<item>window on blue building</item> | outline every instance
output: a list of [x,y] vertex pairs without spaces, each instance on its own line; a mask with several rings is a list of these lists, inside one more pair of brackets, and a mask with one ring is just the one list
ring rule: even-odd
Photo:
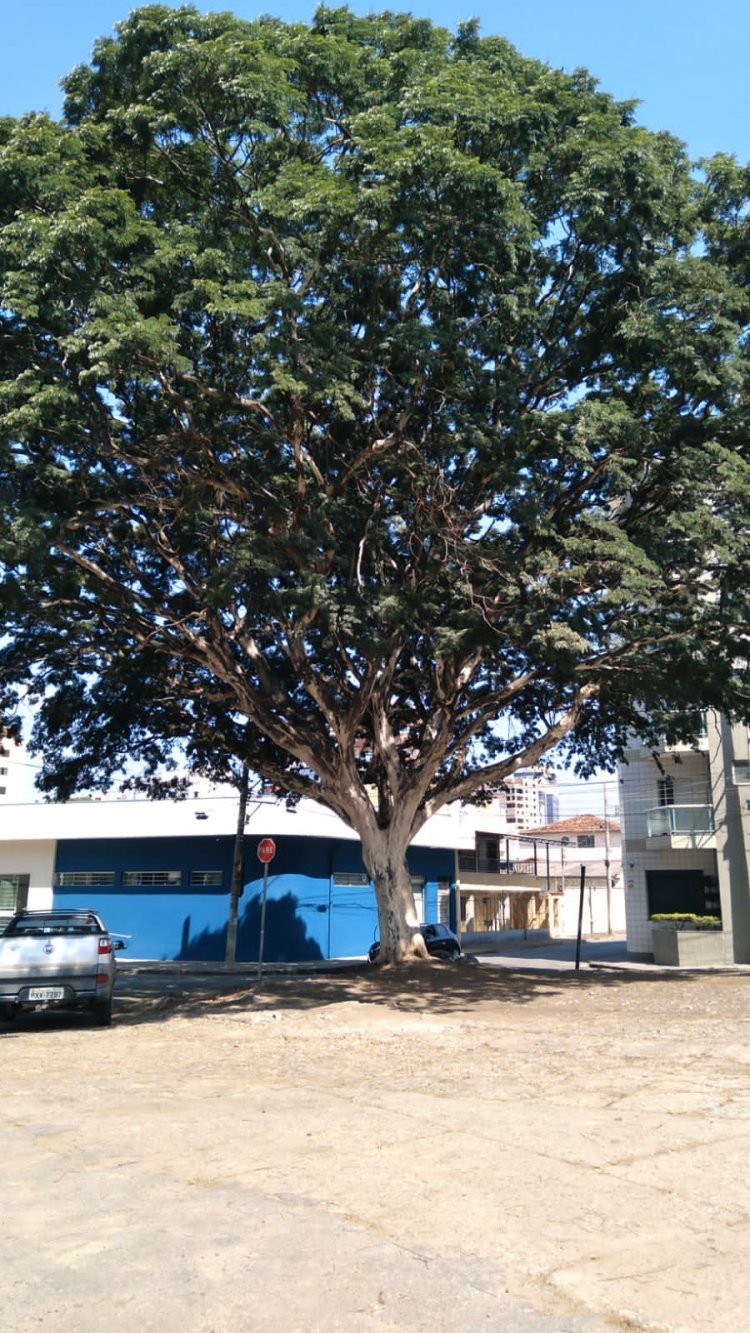
[[446,925],[450,925],[450,882],[446,880],[440,880],[438,883],[438,921]]
[[411,877],[411,885],[414,898],[416,912],[418,920],[421,924],[425,919],[425,892],[424,888],[425,882],[423,878]]
[[105,887],[114,885],[115,874],[113,870],[101,870],[99,871],[72,871],[58,872],[56,876],[56,883],[59,888],[78,887]]
[[155,870],[151,871],[141,870],[134,871],[123,871],[123,887],[146,887],[172,885],[180,885],[182,881],[182,872],[178,870]]

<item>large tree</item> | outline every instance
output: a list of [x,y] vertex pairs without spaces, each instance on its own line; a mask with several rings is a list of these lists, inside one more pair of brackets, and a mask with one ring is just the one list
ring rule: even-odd
[[67,80],[63,120],[36,115],[0,122],[0,532],[6,638],[0,661],[6,715],[22,686],[40,697],[36,736],[47,761],[47,788],[65,794],[82,776],[107,781],[125,755],[156,762],[167,739],[182,736],[247,761],[281,790],[321,800],[357,831],[377,892],[385,958],[422,954],[405,856],[414,834],[444,803],[483,794],[566,738],[585,770],[616,753],[627,732],[670,725],[686,734],[700,704],[748,712],[741,672],[750,562],[747,516],[747,176],[728,158],[694,174],[677,140],[645,130],[585,72],[558,73],[466,25],[455,35],[406,15],[355,16],[345,9],[321,9],[309,27],[150,5],[133,13]]

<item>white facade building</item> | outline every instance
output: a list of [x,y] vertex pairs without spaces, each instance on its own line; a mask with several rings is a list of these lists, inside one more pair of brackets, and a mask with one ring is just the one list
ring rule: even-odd
[[623,869],[625,884],[628,953],[637,958],[651,958],[654,952],[653,915],[680,913],[721,918],[721,942],[716,955],[726,962],[750,962],[750,757],[747,727],[709,711],[704,732],[693,746],[665,746],[656,753],[636,743],[627,751],[619,772],[623,826]]
[[585,813],[531,830],[534,837],[549,840],[549,868],[554,884],[553,895],[559,895],[557,910],[553,909],[551,923],[557,936],[570,937],[577,935],[580,896],[581,867],[585,868],[582,931],[588,935],[620,934],[625,931],[625,909],[622,870],[621,831],[619,823],[589,813]]
[[21,803],[41,799],[34,787],[34,777],[39,765],[32,761],[25,746],[7,737],[0,736],[0,805]]
[[530,769],[520,769],[505,781],[505,802],[507,823],[511,831],[535,828],[555,821],[559,815],[559,799],[554,773],[546,767]]
[[[238,796],[234,788],[216,789],[209,795],[194,794],[183,800],[152,801],[136,796],[79,799],[66,803],[25,803],[0,807],[0,921],[23,907],[44,911],[53,905],[59,843],[97,840],[102,845],[124,845],[135,839],[148,840],[233,838],[236,830]],[[247,840],[269,837],[313,842],[327,839],[342,843],[358,843],[357,834],[326,807],[305,799],[291,810],[277,796],[251,796],[248,803],[245,832]],[[474,849],[478,827],[505,828],[504,808],[496,801],[489,807],[447,806],[430,819],[415,837],[412,847],[449,852],[451,866],[460,849]],[[448,882],[439,890],[437,907],[441,920],[448,918]],[[422,910],[421,887],[414,883],[417,911]]]
[[569,937],[577,935],[580,896],[580,866],[586,865],[583,934],[621,934],[625,927],[619,824],[588,814],[535,827],[519,834],[510,828],[490,830],[488,819],[479,812],[473,849],[462,844],[457,855],[456,881],[460,907],[460,928],[467,932],[494,932],[544,930],[556,937]]

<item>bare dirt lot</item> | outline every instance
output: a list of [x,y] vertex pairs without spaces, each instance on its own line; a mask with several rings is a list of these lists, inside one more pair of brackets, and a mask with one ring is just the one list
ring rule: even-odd
[[547,973],[439,964],[397,973],[355,971],[334,976],[267,981],[256,999],[250,982],[228,979],[164,998],[120,989],[113,1028],[99,1031],[80,1019],[37,1018],[0,1031],[3,1120],[0,1331],[90,1333],[112,1324],[124,1333],[331,1330],[450,1333],[624,1329],[739,1330],[748,1324],[750,1220],[750,1065],[749,975],[638,973],[624,970]]

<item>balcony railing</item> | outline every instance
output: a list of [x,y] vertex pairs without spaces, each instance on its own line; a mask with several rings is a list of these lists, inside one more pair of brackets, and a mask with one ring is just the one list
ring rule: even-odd
[[517,868],[516,862],[495,857],[480,856],[476,851],[459,851],[458,857],[460,871],[475,873],[498,874],[502,875],[515,873]]
[[647,812],[647,836],[654,837],[678,834],[706,834],[715,832],[713,808],[707,805],[695,806],[680,806],[674,805],[656,808]]

